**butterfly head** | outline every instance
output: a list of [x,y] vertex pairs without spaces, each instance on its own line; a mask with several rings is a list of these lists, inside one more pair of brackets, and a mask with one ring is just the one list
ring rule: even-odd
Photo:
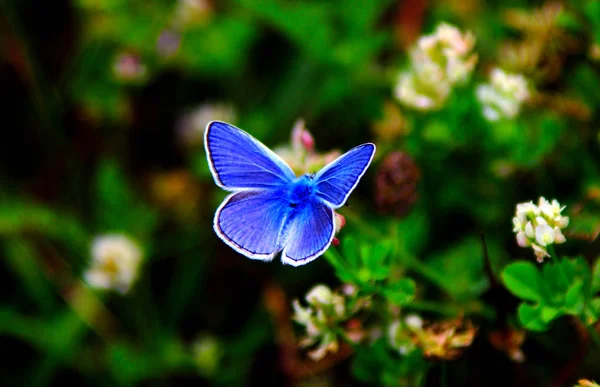
[[315,185],[313,179],[314,175],[310,174],[306,174],[301,176],[296,179],[290,184],[289,197],[290,207],[295,208],[305,203],[308,203],[315,195]]

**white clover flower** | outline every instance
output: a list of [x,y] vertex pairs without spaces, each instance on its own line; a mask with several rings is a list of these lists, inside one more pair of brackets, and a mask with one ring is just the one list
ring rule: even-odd
[[405,317],[405,323],[408,328],[412,330],[421,330],[423,326],[423,321],[421,317],[415,314],[410,314]]
[[443,107],[454,86],[465,82],[469,77],[477,62],[477,55],[471,53],[475,43],[475,37],[469,33],[464,34],[455,27],[442,22],[436,29],[433,34],[421,37],[410,51],[410,67],[400,73],[398,80],[394,89],[395,96],[401,103],[419,110],[435,110]]
[[534,238],[535,236],[535,234],[532,223],[531,221],[528,221],[525,228],[525,233],[528,238]]
[[518,245],[521,247],[527,247],[531,246],[531,242],[529,238],[524,231],[519,231],[516,236]]
[[333,291],[325,285],[316,285],[305,296],[308,306],[304,308],[297,299],[292,302],[293,312],[292,319],[304,327],[305,334],[300,341],[300,346],[305,347],[317,346],[307,353],[312,359],[317,360],[321,359],[329,352],[336,352],[338,349],[338,340],[337,336],[341,326],[363,307],[364,303],[358,303],[360,299],[356,299],[351,310],[346,306],[347,301],[346,297],[355,297],[357,293],[352,293],[351,289],[345,286],[346,290],[351,294],[346,293],[342,294]]
[[550,255],[545,248],[543,248],[535,244],[532,244],[533,250],[538,262],[542,263],[545,257],[550,257]]
[[541,263],[545,257],[551,257],[547,250],[548,245],[564,243],[566,239],[562,231],[569,223],[569,218],[561,215],[562,210],[566,207],[560,205],[556,199],[551,202],[540,196],[537,206],[532,202],[516,204],[516,213],[512,220],[513,226],[513,232],[515,232],[518,245],[522,247],[532,247],[537,260]]
[[91,250],[92,260],[88,269],[84,274],[85,281],[92,287],[102,289],[114,289],[124,294],[128,291],[138,276],[142,255],[140,248],[129,238],[121,234],[110,234],[96,237],[92,244]]
[[553,231],[554,233],[554,242],[558,244],[564,243],[566,240],[566,239],[559,226],[555,226]]
[[[406,329],[405,325],[400,322],[399,320],[395,320],[389,325],[387,335],[389,346],[398,351],[401,355],[405,355],[413,351],[416,347],[415,343],[412,340],[411,331]],[[414,329],[419,331],[420,329]]]
[[332,303],[333,294],[331,290],[325,285],[317,285],[312,288],[306,295],[306,300],[310,305],[314,306],[323,305],[327,305]]
[[550,244],[554,243],[554,230],[549,225],[545,224],[541,224],[536,227],[535,236],[537,243],[541,246],[546,246]]
[[294,313],[293,318],[296,321],[300,324],[306,325],[307,324],[311,321],[312,315],[312,311],[311,309],[307,307],[307,308],[302,307],[298,300],[293,300],[292,305]]
[[190,147],[202,146],[204,139],[204,135],[207,124],[212,121],[217,120],[231,123],[235,123],[237,116],[235,109],[231,104],[216,102],[214,103],[205,103],[191,110],[183,115],[180,119],[177,125],[177,130],[180,142]]
[[513,118],[517,116],[520,111],[522,103],[530,97],[530,91],[527,81],[522,75],[516,74],[509,74],[498,68],[494,68],[490,75],[490,83],[479,85],[476,89],[476,96],[482,106],[484,117],[489,121],[496,121],[502,118]]

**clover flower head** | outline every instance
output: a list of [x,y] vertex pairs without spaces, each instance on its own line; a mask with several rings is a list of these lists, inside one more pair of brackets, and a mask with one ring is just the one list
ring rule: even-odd
[[157,40],[155,49],[158,55],[163,58],[166,59],[173,57],[177,53],[180,48],[181,44],[181,36],[178,32],[168,29],[164,29],[160,34]]
[[477,62],[477,55],[472,53],[475,42],[474,36],[470,33],[463,33],[455,27],[446,23],[441,23],[432,34],[421,37],[410,51],[410,65],[408,69],[401,72],[395,87],[395,96],[401,103],[418,110],[436,110],[442,108],[454,86],[464,83],[469,77]]
[[101,289],[114,289],[124,294],[128,291],[137,278],[140,266],[142,255],[140,248],[131,239],[124,235],[120,234],[109,234],[96,237],[92,243],[91,250],[92,260],[84,275],[85,280],[91,287]]
[[423,325],[423,321],[421,317],[415,314],[410,314],[405,317],[404,321],[407,327],[411,330],[416,331],[422,329]]
[[172,23],[177,29],[183,29],[198,25],[201,25],[208,21],[212,16],[214,12],[209,0],[178,0],[175,6]]
[[537,260],[541,263],[545,257],[551,257],[547,250],[548,245],[564,243],[566,239],[562,231],[569,224],[569,218],[560,214],[565,207],[560,205],[557,200],[548,201],[544,197],[540,197],[537,206],[533,202],[521,203],[516,205],[516,212],[513,218],[513,232],[515,232],[518,245],[522,247],[532,247]]
[[113,63],[113,74],[119,81],[135,83],[144,81],[146,78],[148,73],[146,64],[143,63],[141,58],[139,55],[129,52],[121,52],[115,59]]
[[522,104],[530,97],[531,92],[526,78],[519,74],[509,74],[498,68],[495,68],[491,71],[489,83],[481,84],[476,88],[476,96],[482,106],[484,117],[489,121],[497,121],[503,118],[514,118],[519,114]]
[[391,347],[397,350],[401,355],[405,355],[418,348],[422,351],[424,356],[429,359],[446,360],[456,359],[463,351],[467,347],[472,343],[477,329],[473,327],[469,321],[465,321],[461,318],[454,320],[448,320],[435,323],[424,323],[421,317],[413,314],[404,317],[404,319],[397,319],[392,322],[388,329],[388,341]]
[[389,325],[387,335],[389,345],[394,349],[398,351],[401,355],[405,355],[413,351],[416,347],[415,343],[414,343],[412,334],[400,320],[395,320]]
[[312,288],[305,297],[308,306],[302,306],[298,299],[292,301],[293,314],[292,319],[304,328],[305,334],[300,341],[300,347],[313,347],[307,354],[314,360],[320,360],[329,352],[335,352],[339,349],[338,336],[339,328],[344,325],[344,322],[349,321],[346,327],[348,331],[347,336],[356,339],[362,339],[364,335],[359,321],[353,320],[352,316],[367,305],[367,303],[361,303],[359,298],[356,298],[356,293],[348,294],[344,292],[340,293],[332,291],[328,286],[320,284]]

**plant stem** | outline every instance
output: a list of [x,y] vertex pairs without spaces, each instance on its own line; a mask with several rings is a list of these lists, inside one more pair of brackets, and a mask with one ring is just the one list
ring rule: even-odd
[[447,366],[446,362],[442,362],[440,366],[441,366],[440,385],[442,387],[446,387],[448,386],[447,373]]
[[559,256],[557,254],[554,248],[553,244],[549,244],[551,245],[547,245],[547,249],[551,257],[559,261],[561,260]]
[[360,219],[360,218],[354,211],[347,207],[345,207],[342,215],[352,222],[352,224],[359,228],[361,232],[363,232],[371,237],[378,239],[384,238],[384,235],[380,231],[375,228],[370,226],[366,223]]
[[586,327],[586,329],[595,345],[595,349],[600,351],[600,336],[596,330],[594,326],[594,324],[588,325],[583,321],[580,322]]

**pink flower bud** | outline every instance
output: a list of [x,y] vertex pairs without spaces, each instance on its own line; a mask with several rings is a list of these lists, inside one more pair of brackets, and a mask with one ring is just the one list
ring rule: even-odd
[[334,212],[335,218],[335,234],[339,233],[341,229],[345,226],[346,221],[344,216],[336,212],[335,214]]
[[313,137],[309,131],[305,127],[304,120],[300,119],[296,121],[296,122],[292,131],[292,147],[297,150],[302,149],[307,152],[312,152],[314,149],[315,142]]

